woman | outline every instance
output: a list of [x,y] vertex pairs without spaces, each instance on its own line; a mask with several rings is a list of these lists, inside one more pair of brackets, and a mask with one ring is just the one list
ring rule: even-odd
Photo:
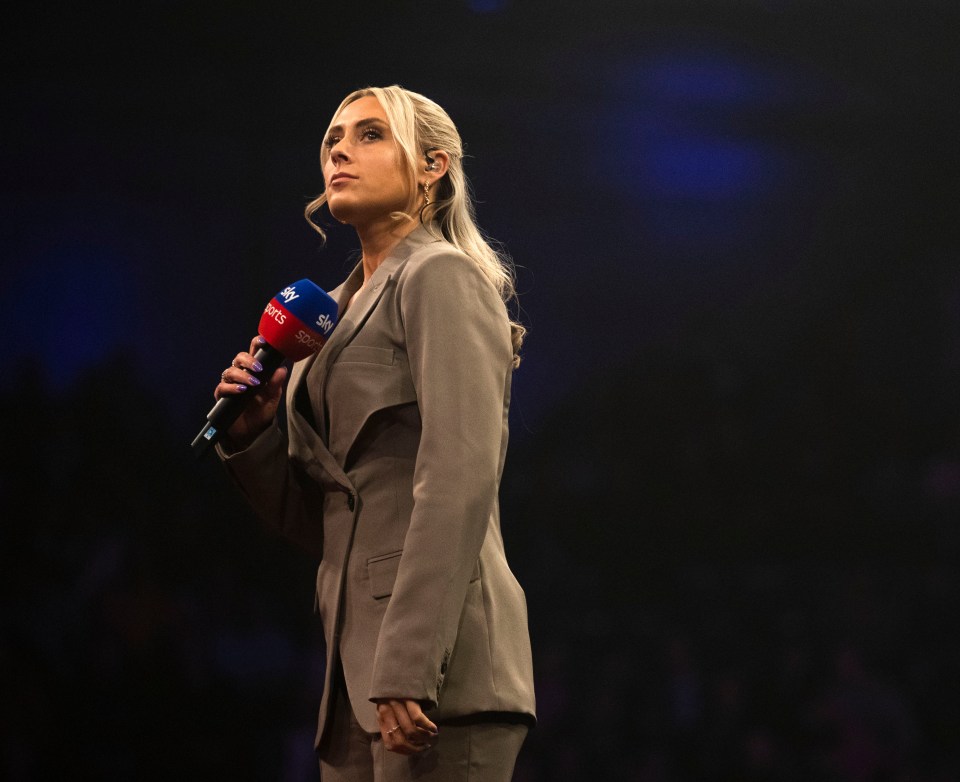
[[507,564],[499,525],[498,490],[505,456],[511,373],[517,363],[524,328],[510,321],[505,304],[513,295],[512,272],[477,231],[463,167],[461,142],[454,124],[438,104],[396,86],[360,90],[347,96],[335,114],[320,153],[326,192],[306,207],[310,219],[325,203],[334,218],[356,228],[362,251],[360,263],[331,296],[339,303],[339,323],[321,352],[292,366],[286,395],[287,431],[278,426],[276,414],[288,371],[280,367],[271,378],[257,379],[256,338],[223,374],[215,396],[250,392],[254,397],[218,449],[229,470],[261,518],[321,556],[315,597],[327,641],[327,671],[316,740],[323,780],[508,780],[535,710],[525,597]]

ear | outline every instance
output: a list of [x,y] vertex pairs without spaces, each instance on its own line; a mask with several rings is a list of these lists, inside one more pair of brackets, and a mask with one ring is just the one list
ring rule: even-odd
[[424,169],[421,175],[422,181],[432,184],[444,176],[447,172],[449,165],[449,155],[443,150],[436,149],[428,151],[425,155]]

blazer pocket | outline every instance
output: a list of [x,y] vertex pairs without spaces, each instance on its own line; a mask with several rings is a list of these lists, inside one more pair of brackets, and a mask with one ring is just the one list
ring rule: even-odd
[[351,363],[375,364],[387,366],[393,365],[395,361],[394,350],[390,348],[384,348],[373,346],[353,345],[343,347],[334,364]]
[[375,599],[386,597],[392,594],[393,587],[397,576],[402,550],[367,559],[367,564],[371,595]]

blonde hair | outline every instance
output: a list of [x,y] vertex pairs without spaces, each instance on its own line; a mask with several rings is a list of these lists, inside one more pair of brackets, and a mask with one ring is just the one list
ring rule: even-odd
[[[363,97],[375,97],[383,108],[391,127],[392,134],[408,173],[411,192],[417,189],[417,174],[425,155],[437,150],[446,151],[449,160],[447,173],[436,184],[434,199],[420,211],[419,218],[426,227],[439,229],[441,236],[470,258],[494,285],[505,305],[517,298],[513,265],[509,257],[481,232],[477,225],[472,194],[463,166],[463,152],[461,138],[452,120],[443,108],[423,95],[393,85],[388,87],[369,87],[354,91],[343,100],[334,115],[331,125],[347,105]],[[322,193],[305,207],[305,217],[312,228],[325,238],[325,232],[312,218],[326,202],[326,194]],[[526,331],[525,327],[511,318],[510,323],[515,367],[520,363],[519,353]],[[321,165],[325,164],[330,152],[324,145],[321,152]],[[398,220],[416,219],[414,215],[394,213]]]

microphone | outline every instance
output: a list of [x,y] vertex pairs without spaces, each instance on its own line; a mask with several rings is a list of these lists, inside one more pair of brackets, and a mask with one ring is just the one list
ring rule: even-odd
[[[336,323],[338,308],[337,302],[309,279],[302,279],[284,288],[267,303],[260,320],[258,333],[266,342],[253,357],[264,367],[260,374],[266,381],[287,357],[297,362],[322,348]],[[238,418],[246,405],[249,394],[222,396],[207,415],[207,422],[190,446],[199,459]]]

